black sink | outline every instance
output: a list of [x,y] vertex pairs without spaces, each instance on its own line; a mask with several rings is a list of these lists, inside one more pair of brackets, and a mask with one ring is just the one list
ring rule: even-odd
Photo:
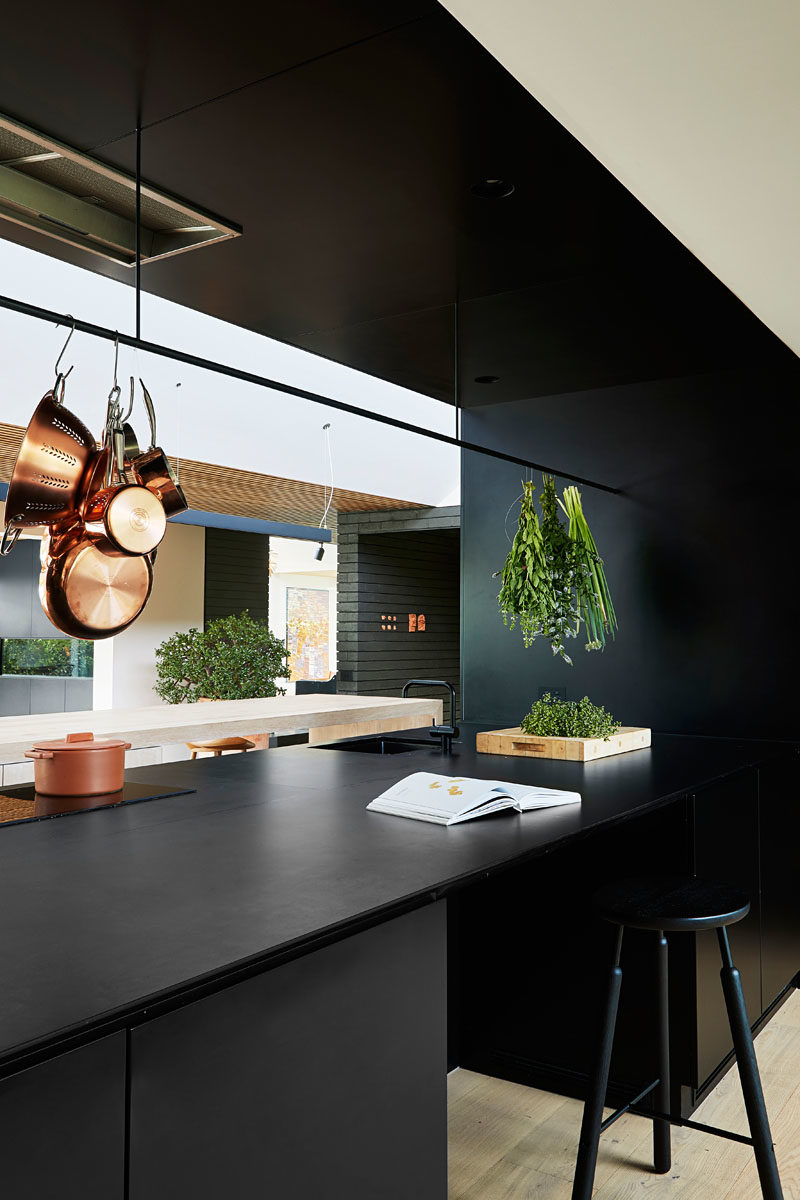
[[389,755],[409,753],[420,748],[431,749],[435,748],[433,741],[420,741],[404,740],[388,736],[376,735],[359,739],[344,740],[327,744],[316,744],[311,748],[318,749],[345,751],[367,754]]

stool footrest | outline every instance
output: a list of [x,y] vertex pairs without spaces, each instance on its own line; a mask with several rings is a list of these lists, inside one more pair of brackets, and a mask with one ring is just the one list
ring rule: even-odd
[[635,1105],[654,1090],[660,1084],[660,1079],[656,1079],[626,1104],[613,1111],[600,1125],[600,1132],[602,1133],[612,1125],[622,1116],[626,1113],[632,1110]]
[[686,1118],[678,1117],[652,1110],[635,1108],[631,1106],[627,1107],[635,1115],[650,1119],[658,1119],[666,1121],[675,1126],[689,1128],[710,1134],[753,1147],[754,1142],[752,1137],[740,1134]]

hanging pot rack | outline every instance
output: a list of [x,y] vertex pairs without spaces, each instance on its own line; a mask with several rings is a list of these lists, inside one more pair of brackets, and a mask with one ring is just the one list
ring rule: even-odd
[[75,330],[103,340],[116,341],[126,347],[249,384],[299,398],[441,443],[530,469],[557,476],[562,479],[614,495],[622,495],[622,489],[549,465],[416,425],[385,414],[370,411],[349,403],[225,364],[76,318],[68,317],[49,309],[10,297],[0,296],[0,308],[12,312],[56,325],[74,322]]

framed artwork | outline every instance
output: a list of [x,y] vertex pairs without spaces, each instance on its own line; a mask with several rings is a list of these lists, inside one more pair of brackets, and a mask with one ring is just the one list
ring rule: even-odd
[[330,677],[329,658],[330,638],[329,593],[326,589],[286,587],[286,617],[287,645],[290,655],[290,680],[326,680]]

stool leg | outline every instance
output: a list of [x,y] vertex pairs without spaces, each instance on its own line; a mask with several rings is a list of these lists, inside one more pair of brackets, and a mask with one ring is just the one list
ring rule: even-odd
[[726,927],[717,930],[722,960],[721,979],[751,1135],[754,1143],[754,1151],[764,1200],[783,1200],[783,1196],[751,1033],[739,973],[732,962]]
[[[655,1107],[663,1113],[671,1113],[670,1089],[669,1044],[668,948],[668,943],[663,931],[659,931],[657,947],[657,974],[658,1066],[659,1084],[654,1093]],[[669,1172],[671,1165],[671,1134],[669,1121],[654,1119],[653,1124],[654,1172],[662,1174]]]
[[607,1087],[622,977],[620,963],[623,929],[620,925],[617,935],[615,958],[610,974],[598,1058],[588,1097],[584,1108],[572,1195],[572,1200],[591,1200],[605,1097]]

